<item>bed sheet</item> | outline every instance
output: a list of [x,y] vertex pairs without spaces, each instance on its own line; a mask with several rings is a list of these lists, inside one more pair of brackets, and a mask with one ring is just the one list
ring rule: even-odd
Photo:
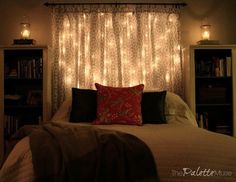
[[[124,132],[132,134],[144,141],[150,148],[155,159],[159,176],[162,181],[236,181],[236,139],[232,137],[207,131],[207,130],[202,129],[191,126],[187,126],[176,124],[146,124],[142,126],[118,125],[100,125],[92,126],[104,129],[110,129]],[[0,178],[2,182],[15,181],[25,182],[34,180],[32,158],[30,150],[28,136],[18,143],[10,155],[0,172]],[[55,122],[60,125],[72,125],[77,126],[92,125],[87,123],[79,123]]]

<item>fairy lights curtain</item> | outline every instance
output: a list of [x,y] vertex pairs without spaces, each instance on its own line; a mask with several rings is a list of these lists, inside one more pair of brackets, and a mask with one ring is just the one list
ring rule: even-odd
[[99,83],[111,86],[131,86],[142,83],[145,85],[145,90],[167,90],[181,94],[182,90],[182,76],[181,61],[180,38],[180,30],[179,9],[172,6],[150,6],[139,5],[114,6],[92,5],[74,6],[56,6],[52,8],[52,26],[53,32],[52,51],[52,69],[53,73],[52,77],[53,89],[53,110],[55,111],[65,98],[71,96],[71,87],[88,88],[94,88],[94,83]]

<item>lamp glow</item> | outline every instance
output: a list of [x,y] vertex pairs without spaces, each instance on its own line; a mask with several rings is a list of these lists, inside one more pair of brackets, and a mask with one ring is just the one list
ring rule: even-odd
[[30,35],[30,25],[28,16],[24,16],[23,15],[22,20],[20,24],[21,30],[20,34],[21,32],[21,38],[24,39],[29,39]]
[[24,39],[28,39],[30,36],[30,24],[28,23],[21,23],[21,37]]
[[203,25],[201,25],[201,28],[202,40],[209,40],[210,38],[210,29],[211,25],[207,24]]

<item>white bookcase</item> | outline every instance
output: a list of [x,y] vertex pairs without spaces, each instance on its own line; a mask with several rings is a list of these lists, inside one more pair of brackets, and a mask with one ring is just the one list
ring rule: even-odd
[[49,120],[51,116],[51,89],[50,64],[48,60],[48,46],[20,45],[13,45],[11,46],[0,46],[0,163],[2,161],[8,138],[20,127],[24,125],[40,124]]
[[190,86],[189,90],[190,96],[190,102],[189,100],[190,107],[195,113],[200,126],[207,128],[208,130],[232,136],[236,136],[236,45],[191,45],[190,48]]

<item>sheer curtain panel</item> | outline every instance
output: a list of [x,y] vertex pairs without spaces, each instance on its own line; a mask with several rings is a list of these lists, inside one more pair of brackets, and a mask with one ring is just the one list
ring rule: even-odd
[[94,88],[94,83],[98,83],[110,86],[118,86],[122,87],[131,86],[142,83],[145,85],[145,90],[168,90],[180,94],[182,93],[182,79],[180,33],[180,9],[173,6],[139,5],[125,5],[121,6],[113,5],[99,5],[73,5],[65,6],[60,5],[52,7],[52,29],[53,33],[52,46],[52,59],[53,73],[52,77],[53,89],[53,110],[55,111],[66,97],[71,97],[71,87],[88,88]]

